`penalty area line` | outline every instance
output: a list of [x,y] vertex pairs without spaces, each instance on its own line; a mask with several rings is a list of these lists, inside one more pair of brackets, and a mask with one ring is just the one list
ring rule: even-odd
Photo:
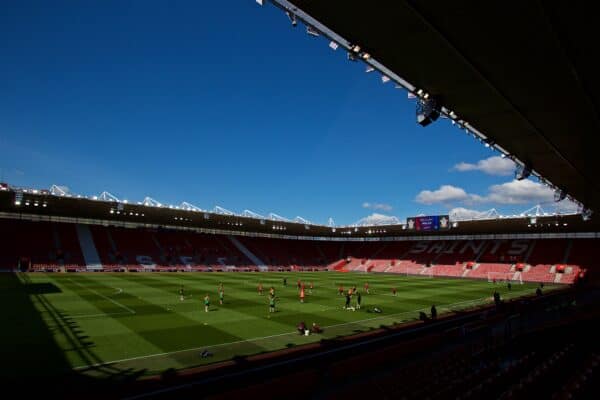
[[126,310],[131,314],[136,314],[136,312],[130,308],[115,300],[103,295],[95,290],[87,287],[86,286],[74,281],[71,279],[68,280],[72,282],[72,283],[93,293],[100,297],[101,297]]

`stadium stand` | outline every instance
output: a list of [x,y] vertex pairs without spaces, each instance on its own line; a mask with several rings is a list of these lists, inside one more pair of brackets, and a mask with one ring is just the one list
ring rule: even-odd
[[[239,242],[271,271],[334,270],[348,272],[420,275],[483,279],[493,277],[535,282],[574,283],[583,269],[592,265],[595,250],[593,241],[587,239],[509,240],[486,240],[366,242],[279,239],[259,237],[235,236]],[[231,236],[162,229],[109,227],[92,225],[90,231],[104,271],[120,270],[193,271],[223,270],[256,271],[260,269],[236,246]],[[12,233],[4,236],[6,246],[1,259],[3,268],[15,269],[23,259],[30,270],[85,270],[86,266],[74,224],[1,219],[0,230]]]

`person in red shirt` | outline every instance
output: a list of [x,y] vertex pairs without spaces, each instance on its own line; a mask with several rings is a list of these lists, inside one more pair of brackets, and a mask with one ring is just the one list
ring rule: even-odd
[[343,295],[344,294],[344,290],[343,285],[340,285],[338,291],[339,295]]
[[392,295],[395,296],[397,295],[397,292],[396,287],[393,287],[392,290]]
[[367,281],[364,285],[364,288],[367,294],[369,294],[369,285]]
[[257,290],[258,288],[258,291],[259,295],[263,295],[263,287],[262,283],[259,282],[258,286]]
[[304,303],[305,293],[304,287],[302,286],[300,290],[300,302],[303,303]]

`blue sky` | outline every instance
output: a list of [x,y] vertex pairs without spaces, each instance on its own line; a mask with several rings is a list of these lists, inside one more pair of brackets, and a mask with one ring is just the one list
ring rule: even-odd
[[547,201],[549,193],[535,183],[514,183],[503,162],[477,163],[496,155],[443,120],[423,129],[415,123],[414,101],[391,83],[383,84],[378,73],[365,74],[363,64],[348,62],[342,50],[332,51],[326,39],[307,36],[303,26],[292,28],[284,14],[272,6],[259,7],[254,0],[190,1],[22,1],[6,2],[0,15],[0,94],[0,177],[12,184],[40,188],[56,184],[69,186],[73,192],[91,195],[107,190],[121,198],[140,200],[149,195],[168,205],[188,201],[208,210],[216,205],[239,212],[247,208],[259,213],[273,212],[291,218],[298,215],[322,224],[331,216],[339,224],[348,224],[373,213],[395,215],[399,217],[447,212],[454,207],[483,210],[495,207],[507,213],[523,210],[538,201]]

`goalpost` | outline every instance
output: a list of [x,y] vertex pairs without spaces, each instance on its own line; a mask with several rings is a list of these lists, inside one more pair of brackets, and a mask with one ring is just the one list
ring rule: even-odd
[[427,268],[416,271],[413,270],[409,272],[408,267],[405,272],[403,274],[408,277],[409,276],[419,276],[424,277],[433,278],[434,276],[432,268]]
[[522,278],[520,272],[487,272],[488,282],[505,283],[509,282],[514,283],[523,284]]

